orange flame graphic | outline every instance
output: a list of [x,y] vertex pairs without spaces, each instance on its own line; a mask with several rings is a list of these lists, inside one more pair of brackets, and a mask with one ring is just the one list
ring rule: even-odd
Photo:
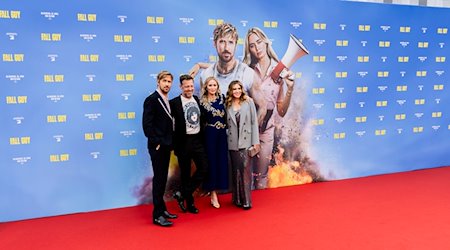
[[285,149],[278,145],[278,152],[274,154],[276,164],[273,167],[269,168],[269,176],[268,187],[271,188],[286,186],[297,185],[311,183],[314,181],[314,177],[308,171],[308,166],[313,164],[306,156],[300,161],[291,161],[284,159],[283,155],[285,151]]

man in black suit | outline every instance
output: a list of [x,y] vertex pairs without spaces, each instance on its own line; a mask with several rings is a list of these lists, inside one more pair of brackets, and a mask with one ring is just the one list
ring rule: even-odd
[[172,226],[173,222],[167,219],[174,219],[178,216],[168,212],[163,198],[166,186],[173,139],[173,120],[169,103],[168,96],[173,80],[173,75],[167,71],[161,71],[157,77],[157,86],[156,91],[146,98],[144,103],[143,120],[142,122],[144,133],[148,140],[147,144],[152,163],[153,173],[152,191],[154,208],[153,213],[153,223],[160,226]]
[[[177,199],[179,207],[183,212],[187,211],[193,213],[199,212],[194,203],[193,193],[200,185],[206,176],[207,170],[207,161],[206,154],[203,143],[202,133],[200,105],[198,97],[194,95],[194,80],[191,75],[180,75],[180,86],[182,91],[181,95],[171,100],[170,104],[173,116],[175,120],[174,143],[174,150],[177,157],[180,169],[181,179],[181,192],[176,192],[173,197]],[[196,165],[195,172],[191,175],[191,163],[192,159]]]

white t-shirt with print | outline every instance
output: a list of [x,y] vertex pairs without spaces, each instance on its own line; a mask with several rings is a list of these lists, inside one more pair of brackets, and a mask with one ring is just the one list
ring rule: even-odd
[[198,134],[200,131],[200,109],[197,103],[194,98],[195,97],[187,98],[182,95],[180,95],[184,114],[184,116],[186,123],[186,133],[189,134]]

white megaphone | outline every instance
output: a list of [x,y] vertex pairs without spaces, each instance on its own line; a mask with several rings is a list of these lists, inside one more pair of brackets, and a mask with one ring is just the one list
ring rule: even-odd
[[289,68],[301,57],[305,55],[309,54],[309,52],[306,48],[301,42],[301,41],[292,34],[290,36],[288,47],[284,55],[272,72],[271,77],[275,83],[280,83],[281,81],[288,73]]

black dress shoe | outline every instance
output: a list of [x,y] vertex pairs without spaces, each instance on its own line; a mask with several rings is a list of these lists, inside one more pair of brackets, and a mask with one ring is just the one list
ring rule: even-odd
[[244,205],[242,206],[244,210],[248,210],[252,208],[251,205]]
[[167,211],[164,211],[163,216],[164,217],[167,219],[175,219],[179,217],[175,214],[172,214]]
[[199,210],[192,204],[193,205],[189,205],[187,209],[188,212],[195,214],[199,213]]
[[182,211],[182,212],[186,212],[186,208],[184,204],[184,200],[179,191],[178,191],[173,194],[173,198],[176,199],[179,206]]
[[168,227],[173,225],[173,222],[172,222],[168,220],[165,217],[161,216],[157,217],[159,218],[154,218],[153,220],[153,224],[158,225],[164,227]]

